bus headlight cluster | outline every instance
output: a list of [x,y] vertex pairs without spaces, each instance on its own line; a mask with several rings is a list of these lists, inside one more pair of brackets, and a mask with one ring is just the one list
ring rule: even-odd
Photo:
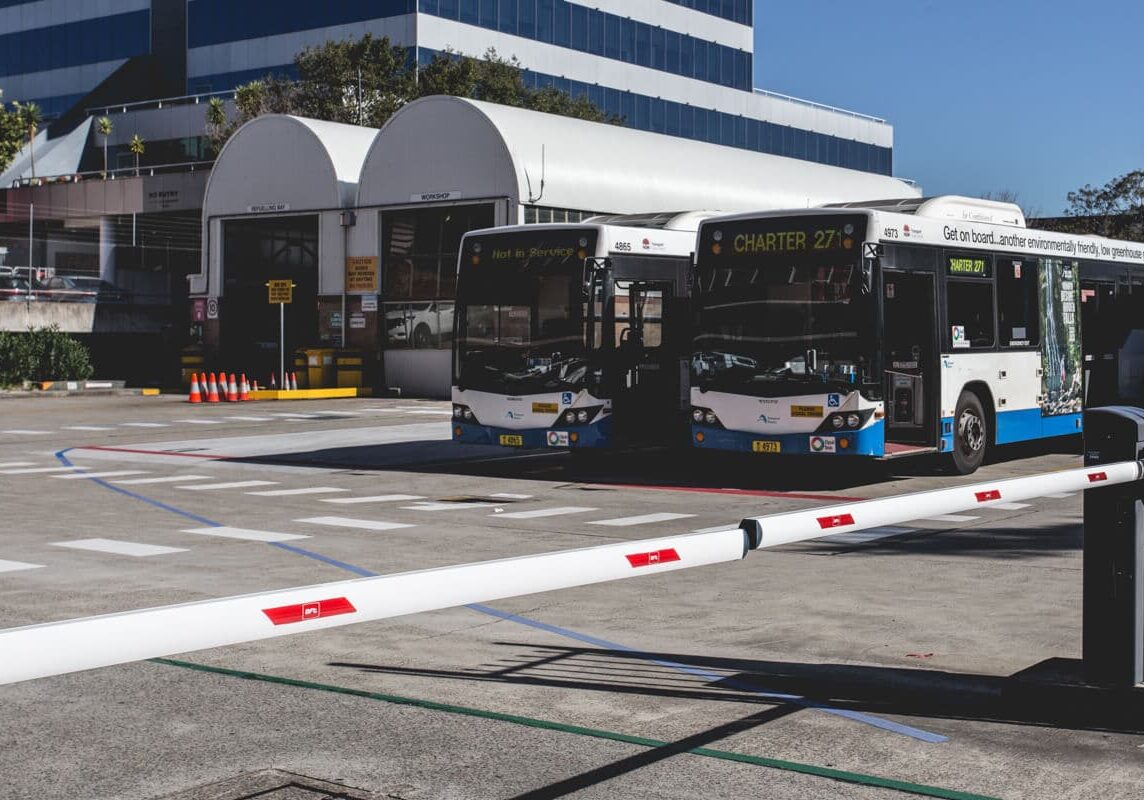
[[870,418],[873,413],[873,409],[865,409],[854,412],[830,414],[819,427],[817,433],[860,429]]
[[603,407],[601,406],[589,407],[565,410],[559,417],[557,424],[563,426],[583,425],[588,423],[595,419]]
[[476,420],[475,416],[470,407],[460,404],[454,404],[453,406],[452,415],[455,420],[470,422],[475,422]]
[[702,424],[715,427],[722,427],[720,420],[714,412],[709,409],[698,407],[693,407],[691,413],[692,421],[696,424]]

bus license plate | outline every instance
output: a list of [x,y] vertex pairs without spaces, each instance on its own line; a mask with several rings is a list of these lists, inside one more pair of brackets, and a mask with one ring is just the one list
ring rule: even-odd
[[519,447],[523,447],[523,435],[499,435],[499,441],[500,445],[504,446]]
[[777,441],[768,441],[756,440],[752,442],[752,451],[758,453],[781,453],[781,442]]

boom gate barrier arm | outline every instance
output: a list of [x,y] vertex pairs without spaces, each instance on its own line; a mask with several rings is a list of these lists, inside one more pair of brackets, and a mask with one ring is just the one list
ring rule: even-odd
[[1144,476],[1144,461],[1124,462],[745,519],[738,529],[664,537],[337,582],[6,629],[0,629],[0,685],[139,660],[542,592],[740,560],[750,551],[998,503],[1135,481]]

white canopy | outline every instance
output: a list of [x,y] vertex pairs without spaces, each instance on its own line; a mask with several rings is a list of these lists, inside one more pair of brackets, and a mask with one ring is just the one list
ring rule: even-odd
[[433,96],[408,104],[388,121],[372,144],[363,166],[358,195],[359,207],[405,204],[423,199],[465,199],[507,197],[516,203],[561,208],[629,213],[672,209],[703,208],[729,211],[804,207],[836,202],[921,196],[917,187],[895,178],[632,129],[455,97]]

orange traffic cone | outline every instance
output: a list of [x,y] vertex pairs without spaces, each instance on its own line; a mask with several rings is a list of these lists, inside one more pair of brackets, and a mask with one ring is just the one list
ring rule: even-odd
[[271,390],[277,389],[277,384],[275,374],[272,370],[269,386]]
[[294,391],[298,390],[297,377],[296,372],[291,372],[291,381],[290,390]]
[[219,396],[218,385],[216,379],[215,373],[210,373],[207,396],[207,403],[216,403],[220,402]]
[[202,403],[202,399],[196,373],[192,373],[192,378],[188,402],[194,404]]
[[243,373],[240,378],[238,390],[238,400],[241,402],[245,402],[250,400],[249,394],[250,390],[250,387],[247,381],[245,374]]
[[238,390],[237,381],[234,373],[231,373],[228,385],[224,373],[223,382],[225,388],[226,402],[238,402]]

